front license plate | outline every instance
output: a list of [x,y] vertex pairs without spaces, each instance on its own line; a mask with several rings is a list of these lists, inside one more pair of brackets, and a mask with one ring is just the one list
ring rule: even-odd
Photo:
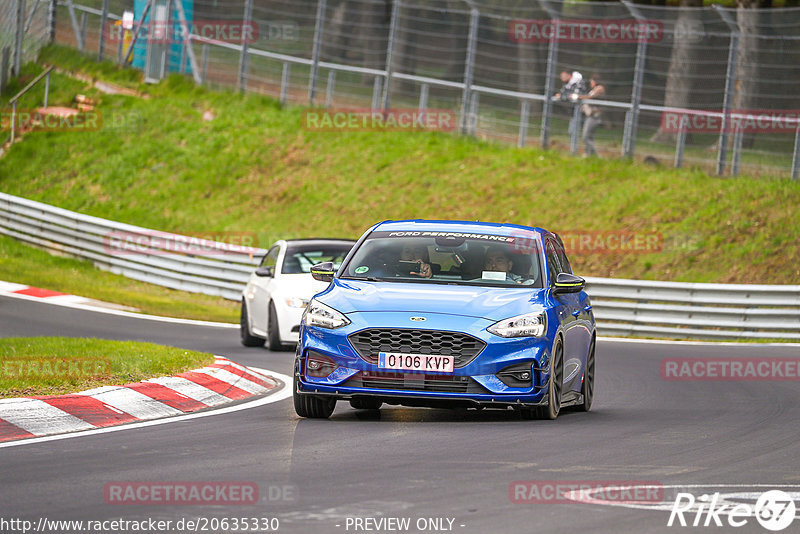
[[379,357],[378,366],[383,369],[426,371],[452,373],[454,369],[454,357],[447,355],[431,355],[379,352]]

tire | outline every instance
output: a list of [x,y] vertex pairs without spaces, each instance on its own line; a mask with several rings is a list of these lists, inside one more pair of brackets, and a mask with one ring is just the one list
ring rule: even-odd
[[295,410],[298,416],[306,418],[317,418],[328,419],[334,410],[336,403],[336,399],[321,398],[308,395],[299,395],[297,392],[297,377],[294,377],[293,401]]
[[352,408],[356,409],[371,410],[379,410],[383,403],[379,400],[368,398],[356,398],[349,401]]
[[583,399],[583,403],[576,406],[578,411],[582,412],[586,412],[590,411],[592,405],[594,392],[595,362],[595,340],[593,337],[587,356],[587,360],[581,392]]
[[558,417],[561,407],[561,401],[563,385],[563,346],[560,340],[558,340],[553,351],[553,359],[551,363],[551,371],[548,386],[548,405],[534,408],[536,419],[554,420]]
[[260,337],[252,335],[249,328],[249,321],[247,308],[244,299],[242,299],[240,317],[240,336],[242,345],[249,347],[254,347],[263,346],[266,340]]
[[276,309],[273,301],[270,300],[267,330],[267,347],[272,351],[280,351],[285,350],[285,346],[281,343],[279,326]]

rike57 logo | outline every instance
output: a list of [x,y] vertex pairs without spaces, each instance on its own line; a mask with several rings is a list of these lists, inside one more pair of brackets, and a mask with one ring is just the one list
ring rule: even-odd
[[673,504],[667,526],[695,527],[726,526],[737,528],[750,524],[753,518],[764,528],[771,531],[782,531],[791,525],[795,519],[796,505],[792,495],[780,490],[771,490],[761,494],[753,505],[742,502],[730,502],[731,496],[727,495],[725,499],[721,499],[719,491],[712,495],[704,494],[697,498],[691,493],[678,493]]

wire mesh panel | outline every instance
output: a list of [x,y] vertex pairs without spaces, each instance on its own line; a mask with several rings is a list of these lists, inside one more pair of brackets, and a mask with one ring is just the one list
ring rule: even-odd
[[[193,33],[192,46],[203,82],[270,94],[287,102],[333,107],[445,108],[457,113],[461,133],[582,153],[588,116],[597,118],[591,136],[601,157],[629,156],[675,166],[696,165],[726,175],[741,173],[797,176],[800,171],[800,134],[795,92],[800,80],[800,8],[769,9],[702,7],[669,7],[619,2],[488,0],[194,0],[193,21],[219,21],[224,26],[252,26],[249,38],[222,38]],[[85,32],[85,50],[96,51],[101,37],[98,17],[104,0],[81,0],[74,24],[63,3],[58,9],[57,40],[77,47]],[[585,84],[594,74],[606,90],[589,101],[553,99],[564,83],[562,70],[569,79],[579,72]],[[110,25],[133,0],[109,0]],[[187,50],[171,49],[170,57],[188,73]],[[0,13],[9,14],[16,0],[0,0]],[[115,57],[114,46],[106,46],[103,57]],[[1,38],[8,40],[4,15]]]

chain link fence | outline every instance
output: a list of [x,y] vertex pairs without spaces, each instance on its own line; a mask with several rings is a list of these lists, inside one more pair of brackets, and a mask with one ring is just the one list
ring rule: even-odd
[[[285,102],[328,107],[453,109],[457,112],[460,133],[581,154],[581,121],[585,118],[578,103],[552,99],[561,86],[560,71],[581,72],[585,80],[597,73],[606,89],[604,96],[585,101],[601,112],[602,125],[595,135],[600,157],[624,156],[675,167],[696,166],[720,175],[772,175],[797,179],[800,172],[800,108],[797,95],[800,79],[800,8],[767,9],[704,7],[671,8],[620,2],[564,2],[556,0],[185,0],[183,16],[173,0],[58,0],[54,39],[117,62],[134,56],[153,42],[156,32],[145,25],[124,37],[117,28],[124,11],[134,11],[137,28],[149,7],[165,5],[172,25],[179,27],[183,18],[190,28],[187,36],[178,35],[162,48],[162,73],[173,70],[192,75],[198,83],[271,94]],[[0,0],[5,40],[6,14],[19,2],[29,5],[36,0]],[[134,32],[136,43],[131,54],[126,53]]]
[[51,39],[51,23],[55,14],[49,10],[56,8],[47,0],[0,0],[0,91],[2,91],[10,75],[18,75],[21,67],[25,62],[35,60],[41,47]]

